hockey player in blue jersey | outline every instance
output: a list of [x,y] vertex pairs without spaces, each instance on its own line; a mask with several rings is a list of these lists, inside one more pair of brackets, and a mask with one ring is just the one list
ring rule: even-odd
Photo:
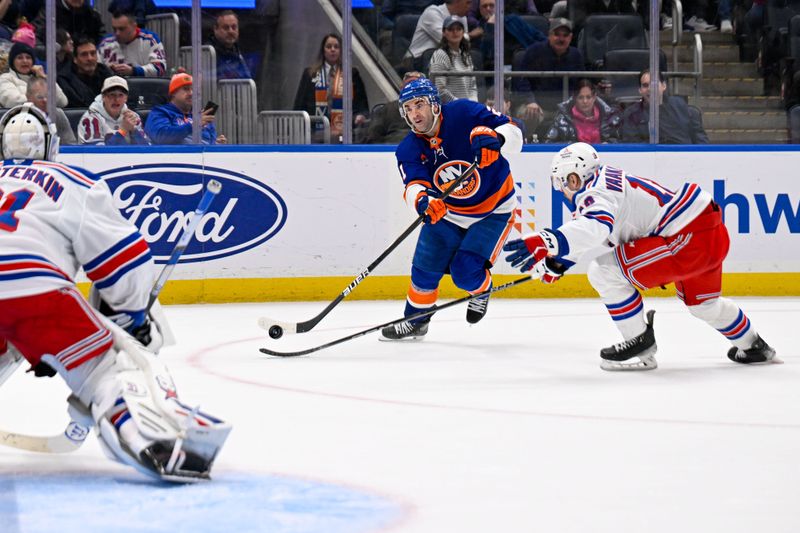
[[[512,227],[516,205],[514,186],[508,162],[502,154],[520,152],[523,134],[510,118],[474,101],[458,100],[442,105],[437,89],[428,79],[422,78],[405,85],[399,96],[400,112],[412,130],[399,145],[396,152],[399,171],[405,186],[405,200],[414,211],[426,217],[418,239],[412,263],[410,287],[407,294],[405,317],[432,308],[437,300],[439,283],[445,273],[449,273],[455,285],[473,294],[488,290],[492,284],[490,269]],[[430,316],[421,319],[403,322],[383,329],[381,340],[419,339],[427,333]],[[488,297],[471,300],[467,312],[467,321],[474,324],[481,320],[487,311]],[[437,197],[470,166],[474,160],[479,167],[444,200]]]

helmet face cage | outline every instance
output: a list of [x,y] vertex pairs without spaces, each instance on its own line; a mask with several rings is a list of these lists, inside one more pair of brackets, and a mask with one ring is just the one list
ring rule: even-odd
[[579,142],[571,144],[561,150],[554,156],[551,168],[551,180],[554,189],[562,192],[566,189],[569,175],[575,173],[581,181],[581,186],[593,175],[600,165],[599,156],[592,146],[586,143]]
[[0,120],[0,152],[4,159],[36,159],[55,160],[58,153],[59,143],[56,127],[46,118],[45,114],[28,102],[10,109]]
[[441,102],[437,88],[426,78],[420,78],[410,82],[402,88],[398,99],[400,116],[403,117],[410,128],[415,129],[413,125],[409,120],[404,105],[406,103],[421,98],[425,100],[432,108],[434,118],[439,117],[441,110]]

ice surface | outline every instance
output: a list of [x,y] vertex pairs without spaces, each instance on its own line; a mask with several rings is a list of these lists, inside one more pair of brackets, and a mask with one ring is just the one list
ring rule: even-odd
[[[598,350],[620,339],[599,300],[492,300],[486,319],[471,328],[464,320],[465,305],[436,314],[424,342],[384,343],[372,334],[308,356],[289,359],[261,356],[258,346],[290,351],[323,343],[401,315],[403,302],[344,302],[311,332],[271,341],[255,322],[263,314],[286,322],[307,320],[317,314],[327,302],[166,307],[179,342],[162,353],[173,373],[183,400],[234,424],[209,483],[182,487],[157,485],[105,459],[93,436],[75,453],[56,457],[0,448],[0,531],[7,533],[50,531],[202,531],[471,533],[562,532],[796,532],[800,530],[800,366],[796,346],[800,298],[737,298],[763,338],[776,348],[784,365],[743,366],[728,361],[725,338],[689,314],[676,299],[648,299],[656,314],[659,369],[651,372],[610,373],[599,370]],[[34,434],[53,434],[67,426],[65,385],[19,372],[0,388],[0,428]]]

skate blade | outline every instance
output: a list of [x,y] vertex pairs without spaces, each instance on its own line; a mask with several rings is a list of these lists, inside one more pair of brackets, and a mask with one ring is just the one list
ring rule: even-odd
[[640,356],[636,356],[626,361],[614,361],[601,359],[600,368],[607,371],[642,371],[653,370],[658,367],[655,357],[651,354],[647,354]]
[[379,335],[378,340],[382,342],[418,342],[424,340],[424,336],[410,336],[398,339],[387,338]]

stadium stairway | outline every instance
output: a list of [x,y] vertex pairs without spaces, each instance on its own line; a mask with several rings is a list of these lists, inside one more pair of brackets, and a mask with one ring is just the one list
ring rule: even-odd
[[[703,62],[702,95],[699,99],[695,98],[693,80],[683,78],[677,81],[677,94],[689,95],[689,103],[697,106],[702,110],[704,126],[712,143],[751,144],[788,143],[787,118],[779,96],[765,96],[763,77],[759,74],[754,62],[739,62],[739,48],[732,35],[718,32],[701,33],[703,44]],[[683,38],[684,44],[679,45],[677,68],[671,70],[692,71],[692,56],[691,39]],[[672,57],[670,44],[671,32],[661,32],[661,44],[668,57]]]

